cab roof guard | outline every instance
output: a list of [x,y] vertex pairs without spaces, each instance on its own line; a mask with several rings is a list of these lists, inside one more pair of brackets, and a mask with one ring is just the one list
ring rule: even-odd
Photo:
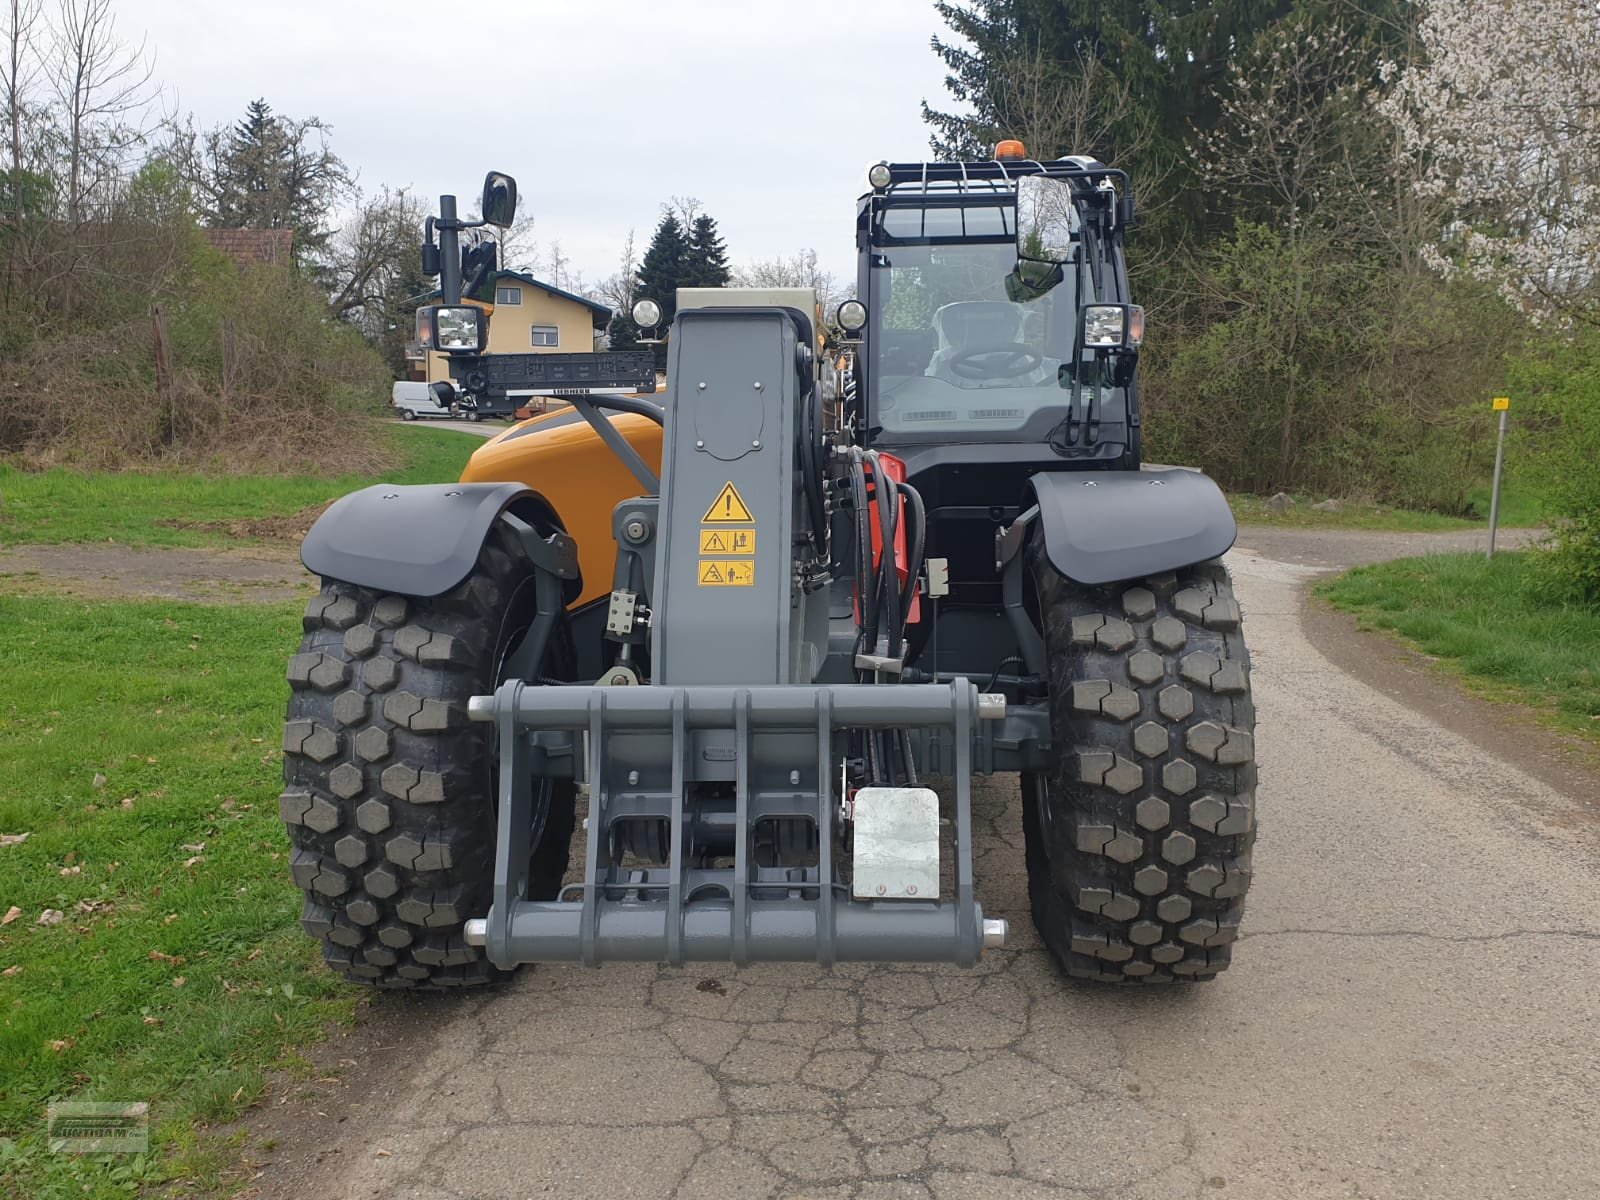
[[890,183],[877,196],[934,196],[961,193],[988,193],[1003,195],[1014,192],[1016,179],[1022,176],[1040,174],[1098,185],[1111,181],[1125,190],[1128,184],[1127,172],[1078,156],[1046,162],[1031,159],[1006,161],[889,163]]

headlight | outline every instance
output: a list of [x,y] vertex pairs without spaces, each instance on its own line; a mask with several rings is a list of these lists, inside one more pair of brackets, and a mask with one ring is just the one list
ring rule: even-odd
[[632,309],[632,317],[635,323],[642,328],[649,329],[657,327],[662,319],[662,312],[658,303],[648,298],[637,300]]
[[877,190],[887,189],[891,181],[891,173],[887,164],[879,162],[869,169],[868,177],[870,186]]
[[866,324],[868,315],[865,306],[860,301],[852,299],[842,302],[836,310],[836,322],[843,331],[852,335],[857,334]]
[[435,335],[434,342],[437,349],[447,352],[459,352],[478,353],[483,347],[483,310],[473,307],[440,307],[434,308],[432,327]]
[[1121,306],[1098,306],[1086,306],[1084,317],[1084,343],[1087,348],[1109,348],[1123,346],[1125,339],[1125,312]]

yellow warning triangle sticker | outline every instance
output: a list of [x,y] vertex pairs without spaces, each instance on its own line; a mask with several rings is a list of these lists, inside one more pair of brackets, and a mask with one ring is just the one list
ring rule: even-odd
[[702,519],[702,523],[753,523],[755,519],[732,482],[728,481],[719,493]]
[[723,582],[723,576],[715,563],[708,563],[703,565],[700,581],[702,583],[719,583]]
[[724,553],[728,550],[722,534],[717,532],[709,532],[704,539],[701,552],[706,553],[712,552]]

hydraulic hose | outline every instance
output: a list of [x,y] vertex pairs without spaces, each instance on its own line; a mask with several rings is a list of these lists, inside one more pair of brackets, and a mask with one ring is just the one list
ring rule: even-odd
[[901,611],[903,615],[903,624],[909,621],[912,597],[924,563],[926,535],[926,514],[925,507],[919,492],[909,484],[898,483],[897,490],[906,503],[911,531],[908,537],[908,574],[901,591]]
[[882,594],[884,626],[887,637],[886,652],[891,657],[899,656],[903,647],[903,622],[899,583],[896,577],[897,566],[894,553],[898,511],[898,489],[887,476],[876,453],[869,451],[867,456],[872,468],[881,544],[879,571],[879,584]]
[[853,449],[851,456],[851,476],[852,504],[856,525],[856,576],[860,610],[860,627],[857,646],[858,652],[870,652],[876,641],[877,627],[877,598],[871,554],[870,522],[871,516],[865,481],[864,460],[860,449]]

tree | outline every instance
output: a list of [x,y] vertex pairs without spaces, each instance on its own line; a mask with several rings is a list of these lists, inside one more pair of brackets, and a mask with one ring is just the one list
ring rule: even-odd
[[1418,195],[1441,203],[1448,216],[1441,242],[1430,250],[1429,261],[1444,274],[1460,270],[1492,284],[1533,319],[1558,323],[1578,319],[1600,323],[1600,17],[1589,0],[1431,0],[1418,30],[1423,60],[1407,68],[1390,62],[1383,73],[1394,85],[1380,107],[1400,132],[1404,157],[1414,166]]
[[404,367],[404,346],[412,335],[417,298],[429,290],[420,270],[418,250],[426,215],[423,204],[404,189],[383,188],[374,196],[360,199],[350,219],[330,237],[323,269],[331,288],[328,315],[358,328],[369,343],[378,348],[398,374]]
[[[661,218],[636,275],[634,296],[651,298],[660,306],[663,317],[663,328],[672,322],[676,309],[676,291],[683,283],[688,250],[687,239],[675,213],[669,210]],[[665,365],[665,346],[657,346],[655,351],[659,368]]]
[[296,264],[314,273],[332,235],[327,223],[331,209],[353,191],[353,180],[347,167],[330,147],[331,129],[317,117],[297,119],[277,115],[263,98],[248,104],[244,118],[232,127],[219,127],[197,135],[191,126],[175,130],[170,153],[184,163],[208,223],[218,227],[293,229]]
[[62,0],[56,42],[51,56],[53,85],[63,118],[67,164],[64,215],[73,224],[81,220],[87,195],[113,179],[125,151],[144,136],[141,128],[129,123],[153,98],[149,87],[154,63],[145,57],[144,43],[132,49],[117,39],[110,0]]
[[[972,0],[970,7],[942,0],[935,7],[955,37],[933,39],[933,48],[949,69],[945,87],[966,111],[938,111],[924,101],[924,118],[933,128],[932,149],[939,157],[988,157],[997,135],[1012,136],[1060,106],[1050,92],[1076,90],[1087,97],[1087,114],[1105,126],[1093,131],[1094,152],[1102,159],[1146,176],[1179,167],[1169,190],[1183,193],[1189,180],[1182,169],[1182,148],[1192,129],[1210,129],[1219,114],[1220,83],[1234,55],[1261,31],[1292,8],[1292,0],[1178,0],[1172,4],[1139,0]],[[1040,153],[1080,152],[1087,147],[1050,145],[1063,131],[1082,136],[1070,121],[1045,123]],[[1130,103],[1104,106],[1090,86],[1097,79],[1125,90]]]
[[778,256],[750,261],[733,273],[734,282],[740,287],[763,288],[797,287],[814,289],[825,312],[830,318],[836,302],[846,294],[833,275],[822,268],[815,248],[805,248],[789,256]]
[[683,277],[679,286],[712,288],[727,286],[730,276],[726,247],[719,235],[715,220],[707,214],[702,213],[694,219],[688,239]]
[[601,282],[597,290],[602,301],[612,309],[613,315],[608,326],[606,338],[609,350],[634,350],[638,345],[638,332],[631,316],[638,263],[635,247],[635,231],[630,227],[620,255],[618,271]]
[[8,206],[14,218],[20,218],[23,212],[24,173],[25,169],[23,131],[34,88],[40,69],[33,38],[42,0],[6,0],[2,11],[6,19],[3,35],[3,51],[0,55],[0,109],[4,114],[9,139]]

